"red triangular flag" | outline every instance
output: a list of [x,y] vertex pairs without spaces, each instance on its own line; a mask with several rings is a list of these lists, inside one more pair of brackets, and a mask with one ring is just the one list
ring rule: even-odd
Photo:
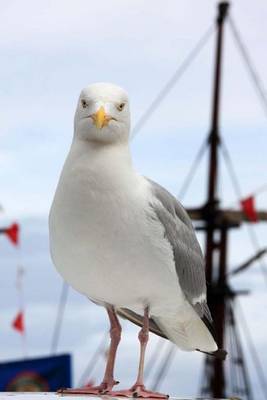
[[250,196],[240,201],[240,203],[244,213],[250,222],[257,222],[258,220],[257,213],[255,207],[255,200],[253,196]]
[[18,244],[19,236],[19,225],[16,223],[15,223],[10,226],[10,227],[5,230],[5,233],[14,245],[16,245]]
[[22,311],[19,311],[15,319],[13,320],[12,325],[13,328],[21,333],[23,333],[25,328],[24,327],[24,315]]

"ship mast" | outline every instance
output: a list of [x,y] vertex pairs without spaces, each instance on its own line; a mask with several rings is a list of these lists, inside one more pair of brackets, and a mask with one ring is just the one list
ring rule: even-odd
[[213,101],[212,109],[211,130],[209,138],[209,151],[208,190],[206,208],[207,235],[206,238],[206,272],[207,280],[211,282],[212,280],[213,251],[216,249],[217,245],[215,238],[215,233],[216,227],[214,223],[214,216],[218,208],[219,204],[218,196],[217,192],[218,188],[218,148],[220,144],[219,123],[219,115],[220,97],[221,85],[222,63],[223,38],[225,17],[226,18],[229,5],[228,3],[220,3],[218,7],[217,30],[217,38],[216,55],[214,80]]
[[[226,330],[231,333],[235,344],[232,352],[229,356],[240,377],[240,387],[237,387],[238,392],[243,394],[246,399],[252,400],[252,393],[239,335],[237,331],[233,302],[236,295],[247,293],[243,291],[234,291],[230,286],[228,280],[229,275],[227,269],[227,249],[229,230],[240,226],[242,222],[251,222],[243,211],[238,211],[220,208],[220,201],[218,193],[218,175],[219,165],[218,154],[222,143],[220,135],[219,125],[222,69],[223,43],[225,22],[227,18],[229,9],[229,3],[221,1],[218,5],[215,65],[211,122],[211,127],[208,142],[209,154],[207,200],[203,207],[187,210],[191,218],[199,223],[196,229],[205,232],[205,250],[207,289],[208,303],[213,317],[218,347],[225,348]],[[208,395],[218,399],[227,396],[227,385],[225,361],[207,356],[205,360],[205,365],[202,386],[202,395]],[[258,220],[267,220],[267,211],[258,211]],[[246,267],[252,263],[254,259],[260,257],[257,255],[251,259]]]
[[[226,269],[227,238],[228,228],[224,223],[219,226],[219,240],[216,236],[217,227],[215,217],[218,211],[219,204],[218,193],[218,149],[220,145],[219,122],[220,101],[221,87],[222,65],[223,46],[224,24],[229,6],[228,2],[223,2],[218,5],[217,30],[217,36],[215,68],[212,112],[211,129],[209,139],[209,171],[207,202],[205,208],[206,232],[206,273],[207,281],[212,283],[212,290],[208,290],[208,302],[211,306],[212,315],[216,318],[215,327],[216,327],[217,343],[219,348],[224,348],[225,305],[225,300],[223,295],[219,296],[215,295],[222,290],[224,292]],[[223,361],[218,359],[213,360],[214,376],[209,385],[212,393],[214,397],[222,397],[226,394],[224,388],[225,381]],[[219,253],[219,266],[218,276],[215,276],[214,265],[215,257],[215,253]]]

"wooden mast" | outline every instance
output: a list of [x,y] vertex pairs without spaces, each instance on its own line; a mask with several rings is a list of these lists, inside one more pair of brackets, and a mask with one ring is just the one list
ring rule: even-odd
[[[191,219],[201,222],[195,229],[205,231],[206,243],[206,253],[205,251],[208,303],[212,313],[219,348],[225,348],[225,329],[230,327],[234,332],[237,341],[239,339],[236,331],[235,320],[232,305],[232,301],[238,293],[232,290],[228,282],[227,257],[228,234],[230,229],[239,227],[242,222],[251,222],[243,212],[229,209],[221,209],[218,194],[218,153],[220,146],[219,117],[220,113],[220,104],[224,25],[229,9],[229,3],[225,2],[218,3],[216,51],[213,96],[211,122],[211,130],[208,138],[209,150],[208,182],[207,199],[205,205],[199,208],[187,209]],[[205,383],[202,388],[202,394],[209,395],[215,398],[221,398],[225,397],[227,388],[224,361],[207,356],[205,363]],[[242,390],[247,399],[252,399],[252,395],[241,348],[240,343],[238,343],[238,366],[242,374],[243,384]],[[258,220],[267,221],[267,211],[259,211],[257,214]],[[258,254],[251,258],[250,262],[257,258]]]

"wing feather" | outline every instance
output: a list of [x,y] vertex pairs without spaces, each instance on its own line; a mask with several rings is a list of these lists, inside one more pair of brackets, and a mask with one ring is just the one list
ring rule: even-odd
[[214,331],[212,327],[212,318],[206,300],[206,291],[205,264],[201,249],[197,239],[195,233],[192,223],[186,211],[174,196],[155,182],[148,180],[150,184],[155,200],[151,205],[158,219],[165,229],[165,235],[172,247],[176,271],[180,285],[188,301],[208,328],[214,338]]

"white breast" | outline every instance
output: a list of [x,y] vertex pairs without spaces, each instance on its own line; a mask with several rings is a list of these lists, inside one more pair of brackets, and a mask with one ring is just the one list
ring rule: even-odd
[[65,280],[77,290],[97,301],[110,303],[117,306],[128,307],[137,311],[142,308],[144,304],[150,304],[151,312],[157,313],[157,308],[168,308],[172,303],[175,295],[177,307],[179,297],[183,301],[176,274],[173,259],[172,249],[164,237],[163,226],[153,218],[153,212],[149,205],[152,200],[149,185],[145,179],[135,173],[133,169],[120,164],[119,154],[111,155],[107,153],[98,158],[86,161],[80,157],[71,156],[65,165],[57,190],[50,214],[50,234],[51,250],[54,262],[58,270]]

